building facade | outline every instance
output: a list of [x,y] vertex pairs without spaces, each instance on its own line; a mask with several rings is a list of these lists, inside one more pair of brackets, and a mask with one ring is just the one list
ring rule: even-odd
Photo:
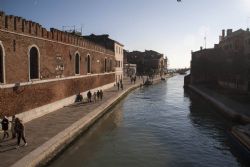
[[233,29],[228,29],[226,35],[224,30],[222,30],[219,43],[214,45],[216,47],[209,49],[201,49],[200,51],[192,52],[191,69],[191,83],[196,84],[202,83],[218,85],[225,88],[229,88],[237,90],[241,92],[250,92],[250,34],[249,29],[245,30],[240,29],[233,32]]
[[163,74],[164,68],[165,66],[164,55],[155,51],[151,50],[145,50],[144,52],[136,51],[128,52],[127,50],[124,55],[126,58],[127,64],[136,64],[137,69],[136,70],[136,71],[138,75],[159,74]]
[[98,35],[92,34],[90,35],[85,37],[91,41],[92,41],[110,49],[111,50],[115,53],[115,64],[114,68],[115,72],[115,81],[118,82],[123,79],[123,59],[124,55],[123,50],[124,45],[114,40],[109,38],[109,35],[106,34],[102,35]]
[[[47,110],[54,110],[64,106],[73,102],[75,95],[80,92],[84,93],[91,89],[102,88],[104,89],[112,86],[115,81],[115,72],[114,68],[116,63],[115,52],[111,49],[102,45],[93,42],[82,36],[60,31],[52,28],[48,31],[37,23],[26,20],[20,17],[5,15],[5,12],[0,12],[0,107],[0,115],[5,115],[9,116],[19,114],[26,121],[31,119],[33,112],[40,112],[35,114],[39,115],[48,112]],[[31,117],[26,119],[25,117]]]

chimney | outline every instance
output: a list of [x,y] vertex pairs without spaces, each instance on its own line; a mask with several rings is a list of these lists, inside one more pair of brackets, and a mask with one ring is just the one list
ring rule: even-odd
[[222,40],[225,36],[225,30],[223,28],[222,33]]
[[200,46],[200,50],[203,50],[203,48],[204,47]]
[[227,29],[227,36],[231,35],[233,30],[231,29]]

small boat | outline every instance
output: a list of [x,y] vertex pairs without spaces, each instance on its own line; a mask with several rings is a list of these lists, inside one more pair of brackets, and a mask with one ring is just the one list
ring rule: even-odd
[[186,72],[184,71],[180,71],[179,74],[182,75],[186,75]]
[[161,78],[162,82],[163,81],[167,80],[165,78]]
[[152,85],[154,83],[152,81],[146,80],[144,84],[145,86]]
[[228,133],[229,139],[230,141],[238,152],[247,160],[249,161],[250,159],[250,124],[243,126],[234,126]]

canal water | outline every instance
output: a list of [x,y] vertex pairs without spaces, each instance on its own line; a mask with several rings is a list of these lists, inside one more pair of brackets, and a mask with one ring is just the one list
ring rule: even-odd
[[79,167],[172,167],[227,167],[250,166],[232,149],[225,132],[234,124],[219,114],[217,110],[199,96],[191,92],[184,92],[183,87],[183,76],[179,75],[158,84],[140,89],[138,89],[130,94],[115,107],[87,132],[83,134],[60,155],[47,166],[54,167],[66,167],[70,166]]

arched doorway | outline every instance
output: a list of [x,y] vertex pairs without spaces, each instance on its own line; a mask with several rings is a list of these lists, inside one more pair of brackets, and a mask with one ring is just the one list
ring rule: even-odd
[[90,55],[88,55],[87,58],[87,73],[91,73],[91,62]]
[[3,49],[1,45],[0,46],[0,83],[4,83],[4,60]]
[[29,55],[29,71],[30,79],[39,79],[39,53],[37,48],[36,47],[32,47],[30,50]]
[[107,58],[105,58],[104,65],[104,72],[107,72]]

